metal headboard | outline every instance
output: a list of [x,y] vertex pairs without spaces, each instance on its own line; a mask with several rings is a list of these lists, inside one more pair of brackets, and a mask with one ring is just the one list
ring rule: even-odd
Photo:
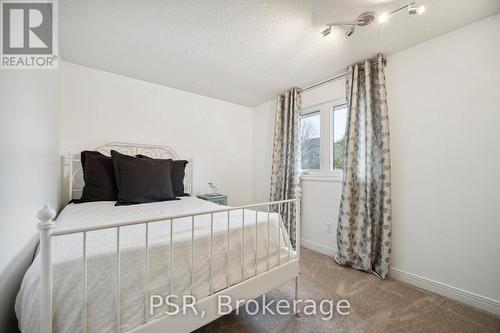
[[[170,159],[180,159],[179,155],[174,150],[169,147],[156,145],[137,144],[129,143],[109,143],[98,147],[94,149],[105,155],[110,156],[110,151],[114,150],[123,154],[134,156],[140,154],[153,158]],[[83,177],[83,172],[80,159],[80,153],[70,153],[65,157],[65,161],[64,165],[67,170],[66,174],[68,178],[67,180],[68,190],[66,202],[62,202],[63,206],[71,199],[80,199],[84,184]],[[185,159],[189,162],[186,166],[186,172],[184,180],[185,192],[193,196],[193,163],[192,159]]]

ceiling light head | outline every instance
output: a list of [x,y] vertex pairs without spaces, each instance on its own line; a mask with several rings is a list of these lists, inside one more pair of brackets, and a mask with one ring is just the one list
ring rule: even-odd
[[326,37],[331,34],[332,27],[330,26],[329,26],[321,32],[321,34],[323,38]]
[[426,9],[424,5],[418,6],[415,5],[415,3],[412,3],[408,5],[408,11],[409,15],[413,15],[417,14],[420,15],[424,13]]
[[353,26],[349,28],[346,32],[344,36],[345,39],[348,39],[349,38],[354,34],[355,30],[354,26]]
[[378,15],[378,22],[381,23],[381,24],[386,22],[389,18],[389,13],[385,12],[384,12]]
[[414,15],[418,13],[418,7],[413,4],[409,4],[408,7],[408,14],[410,15]]

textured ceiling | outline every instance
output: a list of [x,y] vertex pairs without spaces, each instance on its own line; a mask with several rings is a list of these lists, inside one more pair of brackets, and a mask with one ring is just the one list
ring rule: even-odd
[[298,0],[294,1],[264,0],[149,0],[145,1],[129,0],[60,1],[60,47],[63,60],[248,106],[255,106],[273,98],[279,92],[294,85],[300,87],[336,74],[349,64],[382,52],[390,54],[491,15],[500,11],[500,0],[415,0],[420,4],[426,4],[427,10],[423,16],[410,16],[403,10],[383,25],[376,23],[360,29],[349,40],[345,40],[339,31],[324,39],[319,35],[326,22],[352,20],[360,13],[367,10],[381,11],[395,8],[409,1],[357,0]]

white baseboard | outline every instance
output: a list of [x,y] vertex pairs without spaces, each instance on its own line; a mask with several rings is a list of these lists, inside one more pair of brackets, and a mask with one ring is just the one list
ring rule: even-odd
[[[500,301],[496,300],[464,290],[439,282],[411,273],[406,272],[396,268],[391,267],[389,276],[397,280],[417,287],[454,300],[464,303],[493,314],[500,315]],[[334,256],[338,251],[337,249],[305,239],[301,239],[301,246],[319,253],[330,256]]]
[[410,273],[401,270],[396,268],[390,268],[389,276],[395,279],[412,285],[420,288],[452,299],[475,307],[496,315],[500,315],[500,301],[499,301],[464,290],[442,283]]
[[337,249],[330,247],[308,240],[301,238],[301,246],[303,247],[314,251],[328,256],[332,256],[338,252]]

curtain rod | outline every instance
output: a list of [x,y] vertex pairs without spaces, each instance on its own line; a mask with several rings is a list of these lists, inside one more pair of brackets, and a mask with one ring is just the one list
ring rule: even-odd
[[299,92],[304,92],[315,88],[326,84],[332,82],[336,81],[347,76],[345,71],[344,73],[342,73],[326,79],[313,84],[299,89]]
[[[299,92],[304,92],[332,82],[336,81],[345,77],[346,77],[347,72],[342,72],[344,73],[339,74],[321,81],[317,82],[313,84],[299,89]],[[385,56],[381,62],[385,65],[387,61],[388,60]],[[364,68],[364,64],[360,64],[358,68],[363,69]],[[372,63],[375,64],[377,63]]]

